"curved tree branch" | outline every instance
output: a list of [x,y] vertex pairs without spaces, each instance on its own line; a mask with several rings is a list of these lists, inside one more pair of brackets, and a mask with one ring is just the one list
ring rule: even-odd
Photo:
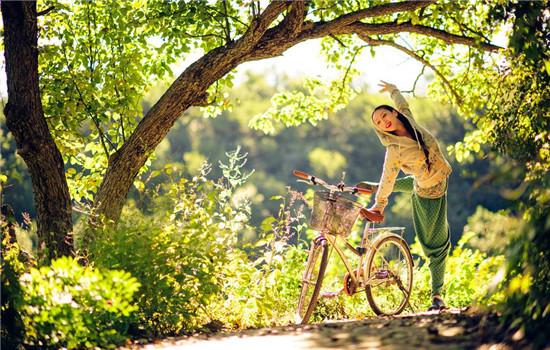
[[355,22],[349,26],[353,27],[356,32],[360,32],[367,35],[396,34],[396,33],[407,32],[430,36],[441,40],[449,44],[460,44],[470,46],[475,46],[479,45],[483,50],[488,51],[495,52],[503,48],[496,45],[483,41],[479,41],[475,38],[454,34],[438,29],[422,25],[414,25],[410,22],[401,23],[401,24],[392,23],[370,24],[359,22]]
[[385,40],[381,40],[373,39],[359,32],[359,37],[370,45],[375,46],[385,45],[386,46],[390,46],[399,50],[403,52],[427,66],[437,75],[443,82],[455,98],[458,104],[460,104],[462,100],[458,94],[453,88],[452,86],[442,73],[434,66],[429,62],[414,52],[393,42]]
[[[389,14],[401,11],[410,11],[412,7],[417,8],[425,7],[432,3],[428,1],[406,1],[398,3],[386,4],[367,9],[356,11],[328,22],[304,23],[300,32],[294,37],[286,36],[279,26],[268,29],[247,56],[245,61],[270,58],[281,54],[289,48],[301,42],[333,35],[345,35],[361,33],[368,36],[376,35],[393,34],[408,32],[429,36],[439,39],[449,44],[459,44],[481,48],[486,51],[494,52],[500,50],[500,47],[484,41],[480,42],[477,38],[459,35],[423,25],[414,25],[409,22],[399,24],[392,22],[377,24],[369,24],[358,21],[369,16],[384,14]],[[351,19],[356,20],[350,23]]]
[[[199,105],[204,103],[207,89],[214,83],[249,58],[249,54],[275,21],[293,2],[274,1],[257,17],[253,19],[247,31],[238,39],[212,50],[187,68],[173,83],[144,117],[124,144],[114,153],[110,156],[107,170],[94,202],[94,214],[104,218],[107,222],[111,221],[116,222],[120,215],[127,194],[140,169],[154,150],[163,139],[177,119],[192,105]],[[84,242],[88,241],[92,237],[84,237]]]
[[47,14],[56,8],[53,6],[51,6],[49,7],[48,8],[37,13],[37,17],[43,16]]

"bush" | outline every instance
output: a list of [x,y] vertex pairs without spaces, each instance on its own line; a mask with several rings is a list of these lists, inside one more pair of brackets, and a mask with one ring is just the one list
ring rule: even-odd
[[[487,298],[494,278],[503,267],[505,262],[504,256],[500,255],[487,257],[487,254],[467,247],[470,239],[477,234],[471,232],[463,235],[446,260],[445,285],[445,299],[448,305],[454,307],[465,307],[473,304],[486,305],[494,305],[503,298],[502,293],[496,293]],[[411,304],[415,306],[415,309],[426,310],[431,303],[431,278],[427,260],[423,253],[418,238],[410,249],[418,258],[415,264],[413,292],[411,296]]]
[[21,313],[25,331],[25,344],[41,348],[58,348],[65,347],[71,349],[77,348],[110,347],[123,343],[131,314],[137,309],[133,304],[133,296],[140,286],[135,279],[125,272],[82,267],[74,258],[62,257],[39,269],[31,268],[29,272],[22,275],[20,282],[23,298]]
[[2,240],[1,278],[2,282],[1,289],[1,343],[4,347],[15,349],[22,343],[24,336],[24,329],[21,317],[20,311],[23,300],[20,282],[19,281],[20,277],[25,271],[25,267],[19,258],[20,249],[18,244],[10,243],[10,234],[5,234],[7,229],[4,218],[2,216],[2,231],[3,235]]
[[518,230],[521,221],[515,217],[508,211],[502,211],[494,213],[478,205],[475,213],[468,218],[468,222],[464,229],[464,235],[472,236],[468,241],[467,246],[485,253],[489,255],[499,255],[504,254],[506,248],[512,235]]
[[506,325],[513,331],[521,330],[526,339],[529,339],[535,348],[545,348],[548,344],[548,339],[550,320],[550,175],[547,174],[534,183],[524,206],[525,210],[524,214],[525,220],[522,226],[512,238],[506,254],[507,261],[505,274],[502,286],[498,291],[505,294],[506,298],[498,305]]
[[[271,199],[281,201],[277,215],[266,218],[258,229],[258,240],[252,244],[244,246],[244,250],[234,250],[234,254],[228,264],[221,268],[222,274],[226,279],[217,296],[207,307],[210,317],[221,322],[227,329],[239,329],[252,327],[285,325],[293,321],[295,309],[301,286],[301,276],[306,263],[308,252],[303,243],[299,238],[305,227],[298,222],[302,217],[303,205],[298,205],[295,200],[302,197],[299,193],[290,191],[284,196],[276,196]],[[290,244],[296,237],[298,244]]]
[[166,192],[155,198],[153,215],[146,216],[135,210],[124,214],[116,230],[107,231],[90,248],[90,259],[93,264],[103,267],[121,269],[129,272],[138,279],[142,286],[137,295],[138,312],[131,329],[133,333],[149,336],[160,336],[175,335],[193,331],[214,320],[209,309],[223,294],[223,289],[232,273],[226,267],[243,259],[242,254],[236,247],[239,232],[245,228],[249,219],[249,202],[232,199],[232,194],[235,186],[242,184],[246,178],[238,171],[242,157],[238,152],[229,153],[230,165],[221,165],[226,176],[218,182],[208,181],[209,166],[205,165],[197,176],[190,180],[183,179],[166,187]]

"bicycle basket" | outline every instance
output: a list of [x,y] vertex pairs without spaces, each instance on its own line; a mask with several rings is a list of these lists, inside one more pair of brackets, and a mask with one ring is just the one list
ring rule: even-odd
[[362,205],[350,199],[337,195],[331,194],[326,191],[315,191],[314,196],[313,207],[310,222],[310,226],[318,230],[328,231],[333,234],[341,235],[347,238],[356,220]]

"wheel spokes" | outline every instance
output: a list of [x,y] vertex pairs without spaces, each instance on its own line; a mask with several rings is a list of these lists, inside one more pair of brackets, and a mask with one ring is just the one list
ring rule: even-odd
[[377,314],[394,314],[400,312],[408,301],[412,279],[412,260],[407,258],[406,254],[400,240],[395,238],[384,240],[376,247],[369,265],[370,266],[367,295],[370,296],[369,301]]

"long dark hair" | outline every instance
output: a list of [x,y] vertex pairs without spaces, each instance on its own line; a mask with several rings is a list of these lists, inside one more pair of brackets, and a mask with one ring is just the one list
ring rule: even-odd
[[[391,106],[387,105],[381,105],[376,107],[371,116],[372,120],[375,112],[380,109],[385,109],[391,112],[396,111],[397,113],[397,117],[402,123],[409,134],[410,134],[414,141],[418,142],[421,146],[426,158],[425,161],[429,172],[431,169],[431,163],[429,160],[429,151],[423,139],[421,131],[414,129],[407,117],[397,110]],[[391,133],[395,135],[394,131],[389,133]]]

